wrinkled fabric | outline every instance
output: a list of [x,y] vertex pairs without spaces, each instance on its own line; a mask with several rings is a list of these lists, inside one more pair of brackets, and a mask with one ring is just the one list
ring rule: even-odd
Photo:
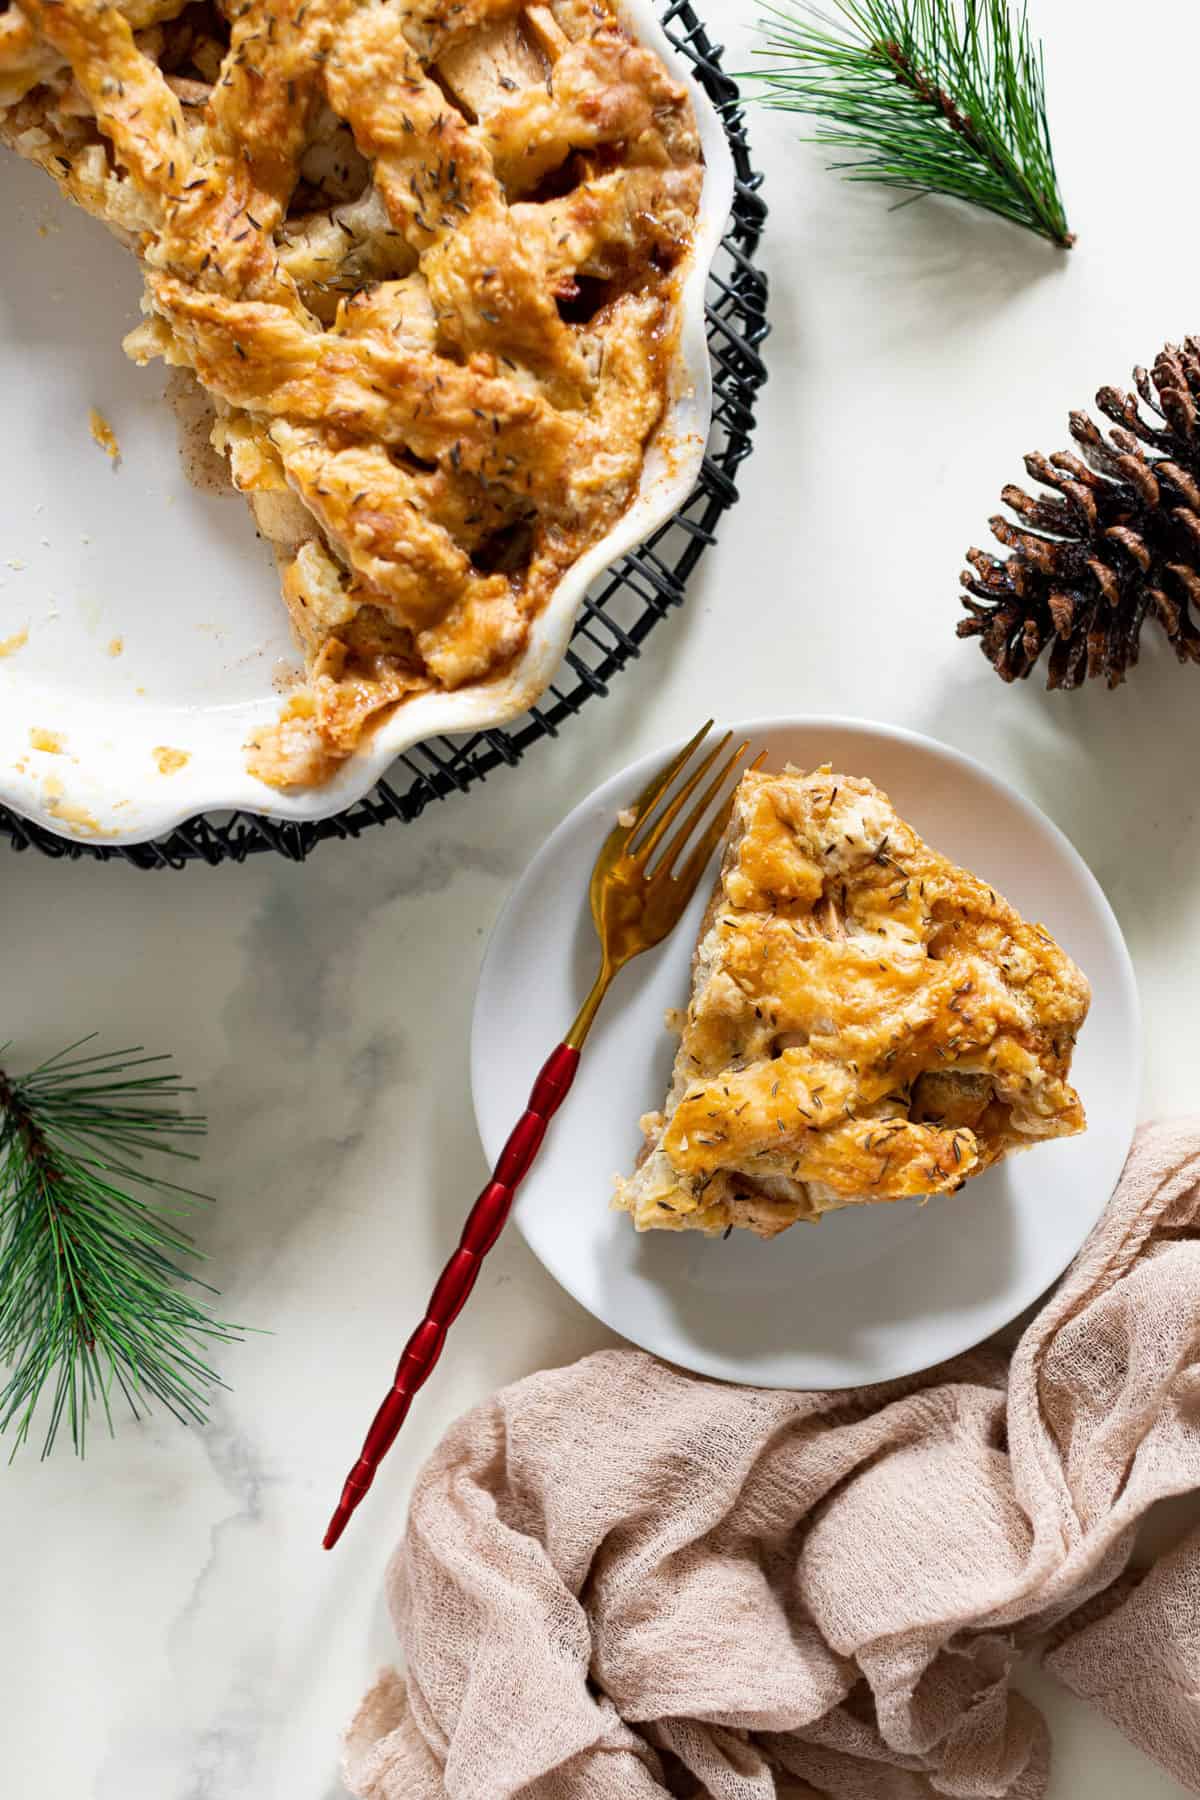
[[454,1425],[420,1475],[387,1586],[407,1673],[381,1676],[348,1731],[345,1775],[360,1800],[658,1800],[665,1795],[731,1800],[927,1800],[933,1795],[1040,1800],[1048,1780],[1048,1734],[1037,1710],[1009,1686],[1015,1661],[1052,1635],[1050,1666],[1182,1782],[1200,1791],[1200,1534],[1105,1611],[1102,1597],[1125,1572],[1139,1519],[1154,1500],[1200,1487],[1200,1120],[1144,1128],[1105,1216],[1013,1353],[980,1349],[917,1377],[848,1392],[794,1394],[696,1379],[635,1350],[611,1350],[516,1383]]
[[1200,1768],[1200,1533],[1196,1532],[1152,1569],[1099,1618],[1082,1626],[1046,1658],[1046,1667],[1080,1697],[1096,1705],[1122,1732],[1185,1786],[1197,1788]]

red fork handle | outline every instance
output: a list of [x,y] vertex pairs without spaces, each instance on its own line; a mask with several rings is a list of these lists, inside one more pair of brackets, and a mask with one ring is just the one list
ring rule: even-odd
[[579,1063],[580,1051],[563,1042],[552,1053],[536,1079],[526,1109],[504,1146],[490,1181],[476,1201],[466,1221],[458,1245],[435,1286],[424,1317],[404,1347],[391,1388],[371,1423],[359,1458],[346,1479],[340,1500],[323,1539],[325,1549],[332,1549],[369,1488],[380,1463],[400,1430],[414,1397],[439,1360],[449,1328],[469,1298],[484,1259],[497,1240],[509,1216],[517,1189],[538,1153],[550,1121],[571,1088]]

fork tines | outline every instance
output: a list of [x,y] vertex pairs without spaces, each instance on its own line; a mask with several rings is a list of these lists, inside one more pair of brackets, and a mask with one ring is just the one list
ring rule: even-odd
[[[637,799],[623,852],[641,871],[649,882],[672,874],[687,847],[728,785],[726,796],[675,878],[684,884],[697,882],[726,828],[749,740],[745,740],[720,761],[734,734],[728,731],[715,742],[672,795],[672,788],[712,729],[713,721],[709,719],[665,770],[661,771]],[[718,763],[716,771],[657,857],[655,853],[691,797]],[[752,767],[760,766],[766,753],[760,753]],[[729,777],[737,771],[735,780],[729,785]]]

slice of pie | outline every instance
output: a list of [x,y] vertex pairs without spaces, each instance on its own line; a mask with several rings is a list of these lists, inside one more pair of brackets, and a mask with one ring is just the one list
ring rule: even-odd
[[1072,1050],[1091,998],[1085,977],[1042,927],[1027,923],[987,884],[926,845],[871,782],[823,768],[807,774],[790,767],[779,774],[748,773],[736,794],[727,851],[695,952],[692,992],[665,1109],[644,1117],[645,1148],[637,1172],[619,1183],[615,1204],[631,1213],[638,1229],[697,1229],[713,1235],[739,1225],[765,1237],[839,1207],[952,1192],[1014,1150],[1085,1129],[1084,1108],[1069,1081]]
[[636,493],[648,444],[663,416],[675,353],[677,285],[697,211],[703,167],[690,99],[654,52],[634,42],[603,0],[10,0],[0,6],[0,141],[44,167],[67,195],[108,224],[141,261],[147,321],[126,342],[131,355],[191,370],[213,401],[214,440],[277,554],[285,598],[308,664],[309,687],[250,749],[254,772],[280,788],[324,780],[380,717],[417,694],[501,681],[567,568],[612,528]]

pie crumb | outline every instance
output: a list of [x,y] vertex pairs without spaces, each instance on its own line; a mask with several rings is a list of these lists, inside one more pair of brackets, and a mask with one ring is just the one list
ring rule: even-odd
[[94,440],[116,467],[121,457],[120,445],[109,421],[93,406],[89,412],[89,422],[91,434]]
[[65,736],[61,733],[37,727],[31,729],[29,734],[30,744],[33,749],[52,754],[60,755],[65,753]]
[[75,827],[77,831],[99,837],[114,835],[106,832],[91,812],[80,805],[65,800],[60,786],[56,785],[58,791],[52,792],[48,783],[45,790],[47,810],[57,820]]
[[0,640],[0,659],[11,656],[24,647],[28,641],[28,627],[24,627],[13,635]]
[[119,657],[123,653],[124,647],[124,641],[122,637],[116,636],[110,640],[107,646],[107,654],[113,658]]
[[152,753],[160,773],[165,776],[173,774],[186,766],[190,759],[190,753],[178,749],[160,745],[154,749]]
[[616,820],[621,827],[629,829],[635,825],[637,816],[635,808],[630,807],[619,810]]

